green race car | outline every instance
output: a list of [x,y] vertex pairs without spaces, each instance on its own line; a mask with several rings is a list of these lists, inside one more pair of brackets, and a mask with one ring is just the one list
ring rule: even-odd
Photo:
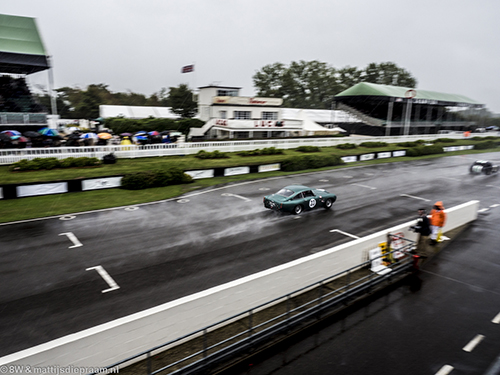
[[264,207],[270,209],[282,212],[288,212],[298,214],[305,210],[310,210],[322,207],[329,210],[337,198],[335,194],[330,193],[323,189],[314,189],[300,185],[291,185],[283,188],[274,194],[266,196],[263,199]]

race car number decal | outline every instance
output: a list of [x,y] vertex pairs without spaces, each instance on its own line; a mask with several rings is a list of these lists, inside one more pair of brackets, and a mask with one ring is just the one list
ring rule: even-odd
[[314,208],[316,205],[316,201],[315,199],[311,199],[309,202],[309,206],[310,208]]

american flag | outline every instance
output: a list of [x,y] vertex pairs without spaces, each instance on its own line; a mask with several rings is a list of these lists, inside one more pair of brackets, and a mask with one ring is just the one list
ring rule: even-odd
[[181,73],[186,73],[193,72],[194,70],[194,64],[190,65],[187,65],[183,67],[182,66]]

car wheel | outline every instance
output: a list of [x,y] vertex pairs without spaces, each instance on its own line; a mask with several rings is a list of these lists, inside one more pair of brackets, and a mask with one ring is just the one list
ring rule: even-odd
[[325,202],[325,209],[329,209],[331,208],[333,204],[332,199],[327,199]]
[[301,205],[296,205],[294,208],[294,214],[298,215],[299,214],[303,211],[303,209]]

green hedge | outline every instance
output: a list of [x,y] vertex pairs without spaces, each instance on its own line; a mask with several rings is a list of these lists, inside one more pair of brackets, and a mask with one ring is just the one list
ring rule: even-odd
[[343,143],[345,144],[340,144],[336,146],[337,148],[342,149],[353,149],[357,148],[357,146],[356,144],[348,143]]
[[490,149],[495,148],[498,146],[498,142],[497,142],[493,140],[489,140],[485,141],[479,142],[474,145],[474,149],[479,150]]
[[59,160],[59,159],[52,157],[47,158],[35,158],[31,160],[24,159],[14,163],[9,167],[11,171],[18,171],[41,170],[49,170],[57,168],[70,168],[75,167],[98,166],[102,164],[102,161],[97,158],[81,157],[77,158],[71,157]]
[[418,147],[422,145],[422,144],[426,142],[427,141],[421,140],[415,140],[417,141],[409,142],[405,142],[397,143],[397,146],[404,147]]
[[259,149],[255,150],[243,151],[237,152],[237,155],[245,157],[248,156],[252,156],[271,155],[284,154],[284,151],[280,149],[276,149],[275,147],[271,147],[269,148]]
[[296,148],[296,151],[306,153],[310,153],[321,152],[321,150],[319,147],[315,146],[300,146]]
[[172,168],[150,171],[144,171],[131,173],[124,175],[121,181],[121,188],[129,190],[139,190],[148,188],[159,187],[189,183],[193,182],[192,177],[187,174],[181,169],[177,167],[170,167]]
[[442,146],[435,145],[431,145],[429,146],[425,146],[413,147],[408,150],[406,154],[408,156],[413,157],[425,155],[435,154],[439,154],[444,153],[444,150]]
[[388,146],[388,143],[384,142],[364,142],[359,145],[359,146],[364,147],[371,148],[384,147]]
[[304,155],[302,156],[295,156],[285,159],[281,164],[281,170],[286,171],[296,171],[308,169],[315,169],[330,166],[340,165],[344,163],[344,162],[339,156],[335,155]]
[[226,153],[216,150],[212,152],[208,152],[203,150],[200,150],[196,155],[195,153],[195,157],[201,159],[217,159],[230,158],[230,156]]

